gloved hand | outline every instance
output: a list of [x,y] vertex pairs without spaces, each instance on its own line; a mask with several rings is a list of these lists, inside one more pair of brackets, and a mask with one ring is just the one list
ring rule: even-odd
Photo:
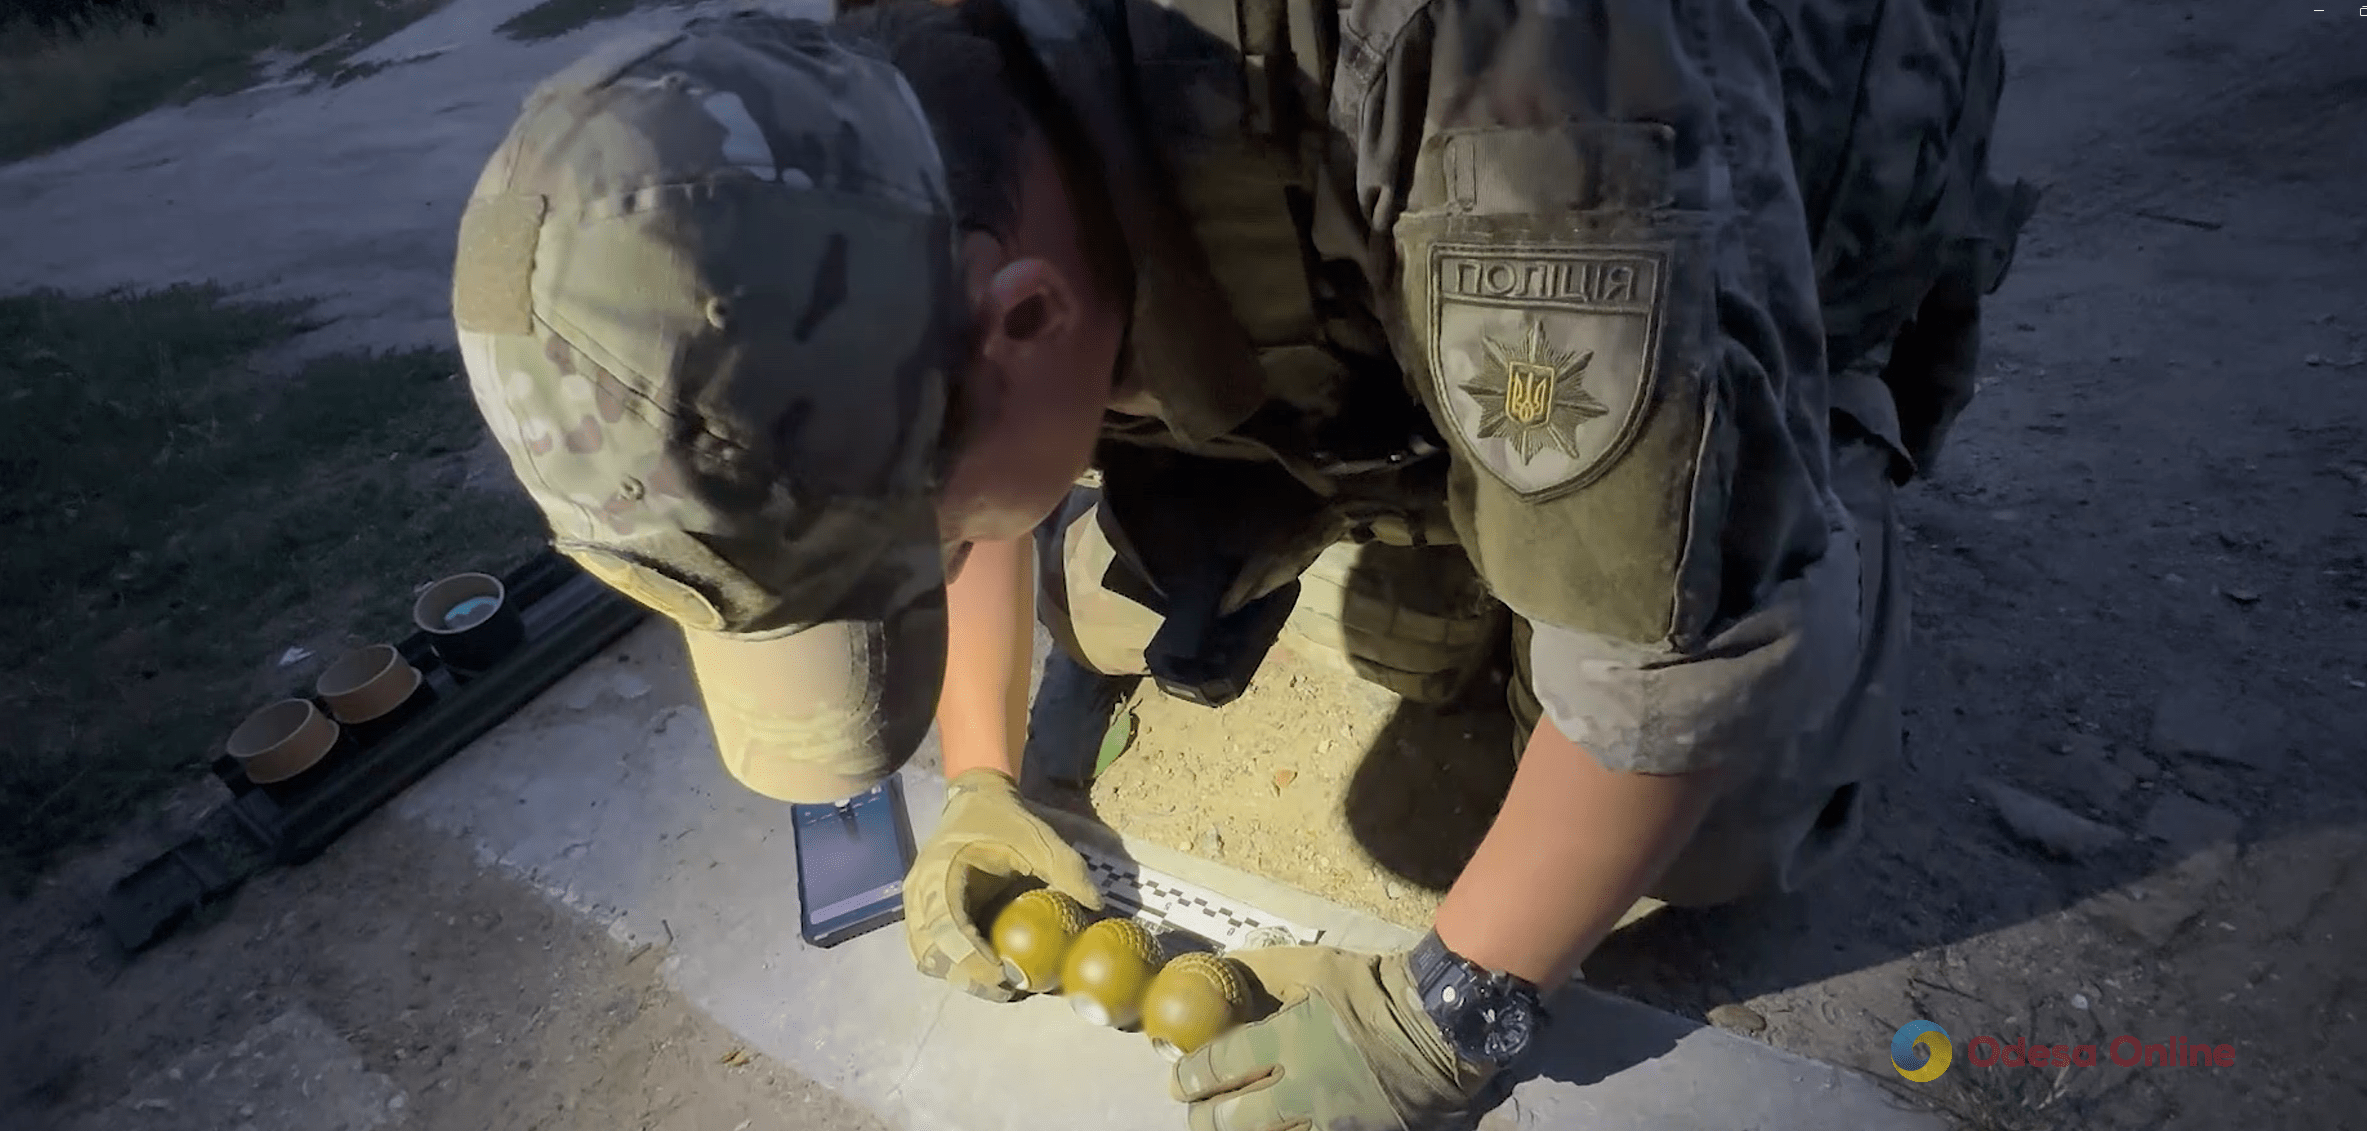
[[1273,1015],[1236,1029],[1179,1061],[1171,1084],[1174,1097],[1188,1105],[1191,1131],[1435,1131],[1468,1125],[1467,1107],[1493,1073],[1462,1061],[1421,1006],[1406,954],[1363,955],[1329,947],[1302,946],[1244,951],[1235,955],[1280,1006]]
[[1103,905],[1078,852],[1025,807],[1011,778],[991,769],[972,769],[950,780],[943,820],[919,852],[903,886],[904,924],[913,958],[920,971],[988,1001],[1010,1001],[1019,992],[1008,982],[977,920],[984,908],[1029,876],[1097,911]]

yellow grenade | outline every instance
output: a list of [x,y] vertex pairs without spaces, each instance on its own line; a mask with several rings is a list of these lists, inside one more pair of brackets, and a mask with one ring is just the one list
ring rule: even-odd
[[1029,993],[1047,993],[1058,989],[1062,963],[1073,940],[1086,929],[1090,918],[1081,904],[1067,895],[1047,888],[1024,892],[1005,907],[992,922],[990,942],[1003,967],[1004,974],[1016,988]]
[[1249,974],[1237,960],[1190,951],[1176,957],[1161,970],[1148,988],[1142,1007],[1142,1030],[1161,1054],[1172,1061],[1201,1048],[1243,1020],[1249,1005]]
[[1073,1009],[1094,1024],[1115,1028],[1129,1028],[1139,1017],[1142,998],[1159,967],[1162,955],[1156,938],[1138,922],[1123,917],[1094,922],[1075,938],[1062,965],[1061,986]]

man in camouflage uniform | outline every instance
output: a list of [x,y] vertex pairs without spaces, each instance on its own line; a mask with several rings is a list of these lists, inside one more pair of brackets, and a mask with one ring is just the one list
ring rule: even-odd
[[1450,973],[1510,1003],[1560,983],[1640,897],[1701,905],[1804,882],[1852,841],[1867,779],[1896,756],[1907,619],[1891,493],[1928,463],[1971,390],[1980,298],[1998,283],[2031,197],[1985,169],[2001,71],[1994,0],[1171,0],[882,0],[827,25],[747,14],[609,48],[540,87],[478,184],[462,227],[453,305],[478,401],[567,554],[684,627],[725,765],[753,790],[791,801],[837,800],[895,770],[937,720],[952,799],[907,882],[907,933],[919,968],[994,1000],[1014,996],[975,925],[997,895],[1030,878],[1099,904],[1077,856],[1016,798],[1032,607],[1079,664],[1221,702],[1294,602],[1366,673],[1418,699],[1450,695],[1507,621],[1522,759],[1502,811],[1415,953],[1374,957],[1309,946],[1244,956],[1281,1010],[1183,1059],[1173,1082],[1195,1128],[1429,1128],[1456,1120],[1521,1043],[1435,990]]

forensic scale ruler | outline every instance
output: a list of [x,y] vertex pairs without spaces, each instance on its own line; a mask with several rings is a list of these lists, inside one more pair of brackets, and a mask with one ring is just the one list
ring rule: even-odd
[[1091,843],[1075,845],[1084,859],[1090,879],[1103,896],[1108,910],[1136,919],[1158,936],[1182,935],[1222,953],[1259,947],[1314,944],[1324,932],[1250,906],[1192,883],[1151,869]]

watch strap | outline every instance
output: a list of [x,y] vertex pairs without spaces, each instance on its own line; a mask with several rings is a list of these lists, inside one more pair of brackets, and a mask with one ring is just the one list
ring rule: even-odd
[[1542,999],[1542,993],[1536,985],[1513,974],[1488,970],[1460,956],[1447,947],[1436,931],[1432,930],[1425,935],[1413,949],[1410,962],[1418,988],[1423,989],[1425,1004],[1430,1000],[1429,990],[1459,970],[1476,984],[1496,984],[1526,992],[1530,996]]
[[1533,984],[1511,974],[1487,970],[1451,951],[1433,930],[1416,945],[1408,960],[1422,1008],[1458,1054],[1476,1065],[1502,1067],[1482,1046],[1486,1033],[1470,1031],[1488,1011],[1498,1010],[1507,999],[1520,1003],[1537,1025],[1546,1021],[1541,995]]

